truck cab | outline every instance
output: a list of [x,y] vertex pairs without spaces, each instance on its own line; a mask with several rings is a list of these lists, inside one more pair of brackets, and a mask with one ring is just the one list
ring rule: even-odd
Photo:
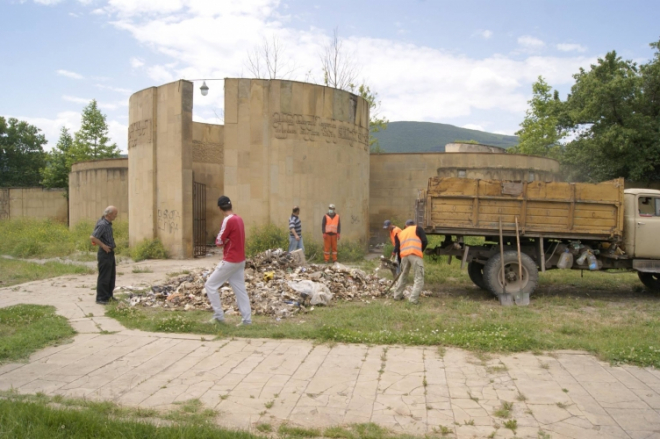
[[626,254],[633,259],[660,259],[660,191],[649,189],[625,189],[624,194],[624,228],[623,237]]

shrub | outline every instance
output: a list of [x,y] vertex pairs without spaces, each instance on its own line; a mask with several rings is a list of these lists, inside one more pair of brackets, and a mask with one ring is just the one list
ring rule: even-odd
[[133,260],[137,262],[147,259],[167,259],[167,253],[161,241],[157,238],[152,240],[146,239],[137,244],[136,246],[130,249],[130,255]]
[[260,227],[252,227],[248,238],[246,241],[246,256],[251,257],[259,253],[269,249],[280,248],[287,250],[289,241],[288,237],[289,233],[287,229],[281,228],[271,223],[270,223]]

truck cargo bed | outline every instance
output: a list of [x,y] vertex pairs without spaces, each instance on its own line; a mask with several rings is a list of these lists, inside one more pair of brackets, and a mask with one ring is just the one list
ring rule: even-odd
[[450,235],[483,236],[498,235],[500,218],[505,236],[515,235],[515,218],[518,218],[521,235],[529,237],[564,238],[587,240],[601,240],[620,241],[622,237],[624,184],[623,178],[595,184],[554,182],[514,182],[508,181],[434,177],[429,180],[428,189],[418,202],[418,213],[423,212],[423,217],[417,220],[427,233]]

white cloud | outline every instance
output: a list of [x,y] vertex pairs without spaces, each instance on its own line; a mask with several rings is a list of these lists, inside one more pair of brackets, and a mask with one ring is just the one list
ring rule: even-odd
[[[101,102],[97,101],[98,108],[106,110],[115,110],[121,107],[128,107],[128,99],[111,102]],[[62,95],[62,99],[66,101],[72,102],[83,105],[87,105],[93,100],[91,99],[78,97],[66,95]]]
[[59,138],[61,126],[67,127],[72,133],[80,128],[80,113],[76,112],[59,112],[56,117],[52,119],[48,118],[15,116],[18,120],[23,120],[41,129],[48,142],[45,148],[46,150],[50,150],[56,145]]
[[61,2],[63,0],[34,0],[34,4],[35,3],[43,5],[47,5],[49,6],[51,5],[55,5]]
[[478,35],[485,39],[489,39],[493,36],[493,32],[489,30],[481,30],[477,32]]
[[[392,120],[449,121],[469,116],[476,110],[507,112],[522,119],[533,83],[540,74],[555,87],[573,83],[572,75],[581,67],[589,65],[594,59],[574,55],[554,56],[525,56],[521,59],[498,55],[476,58],[434,48],[377,38],[349,37],[344,42],[347,52],[352,53],[364,79],[378,93],[382,103],[382,114]],[[248,76],[245,66],[248,52],[262,41],[263,36],[276,36],[288,49],[287,55],[299,66],[291,79],[306,80],[306,73],[312,71],[311,80],[322,78],[318,58],[319,51],[329,39],[330,31],[312,27],[302,30],[287,27],[287,17],[281,15],[279,0],[247,0],[231,3],[196,0],[110,0],[105,8],[110,14],[111,24],[133,36],[139,43],[160,55],[158,64],[149,64],[138,58],[130,58],[131,67],[143,70],[156,86],[181,78],[218,78]],[[221,82],[209,82],[210,94],[202,100],[198,92],[199,84],[195,84],[195,117],[199,120],[217,119],[211,111],[224,107]],[[545,42],[530,36],[518,38],[519,45],[530,52],[545,47]],[[477,37],[492,38],[492,31],[482,30]],[[503,129],[495,121],[490,129]]]
[[132,68],[137,69],[143,67],[145,63],[140,59],[134,57],[130,59],[130,63]]
[[537,50],[543,48],[546,44],[541,40],[531,36],[522,36],[517,39],[519,45],[526,49]]
[[90,14],[95,15],[105,15],[108,13],[102,8],[98,8],[91,11]]
[[556,47],[559,51],[565,52],[569,52],[573,51],[578,52],[584,52],[588,49],[586,47],[579,44],[575,44],[565,43],[563,44],[557,44]]
[[485,131],[484,127],[480,125],[476,124],[466,124],[461,127],[469,129],[473,130],[484,131]]
[[75,18],[79,18],[79,15],[75,13],[69,12],[68,15]]
[[129,95],[133,93],[133,91],[129,89],[117,87],[109,86],[101,84],[94,84],[94,86],[100,89],[108,90],[126,95]]
[[56,71],[57,74],[63,76],[74,79],[79,79],[77,80],[84,79],[84,77],[83,76],[77,73],[70,71],[61,69]]

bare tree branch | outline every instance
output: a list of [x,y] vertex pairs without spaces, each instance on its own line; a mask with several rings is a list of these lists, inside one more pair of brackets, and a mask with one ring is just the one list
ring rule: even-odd
[[338,35],[338,27],[333,30],[333,38],[320,55],[321,62],[325,85],[330,87],[352,91],[356,86],[357,80],[359,73],[359,69],[355,63],[352,54],[347,53]]
[[246,64],[246,68],[255,78],[266,79],[289,79],[296,69],[294,63],[289,59],[285,58],[286,46],[278,40],[274,35],[269,39],[264,37],[261,45],[255,47],[252,51],[248,52],[248,60]]

